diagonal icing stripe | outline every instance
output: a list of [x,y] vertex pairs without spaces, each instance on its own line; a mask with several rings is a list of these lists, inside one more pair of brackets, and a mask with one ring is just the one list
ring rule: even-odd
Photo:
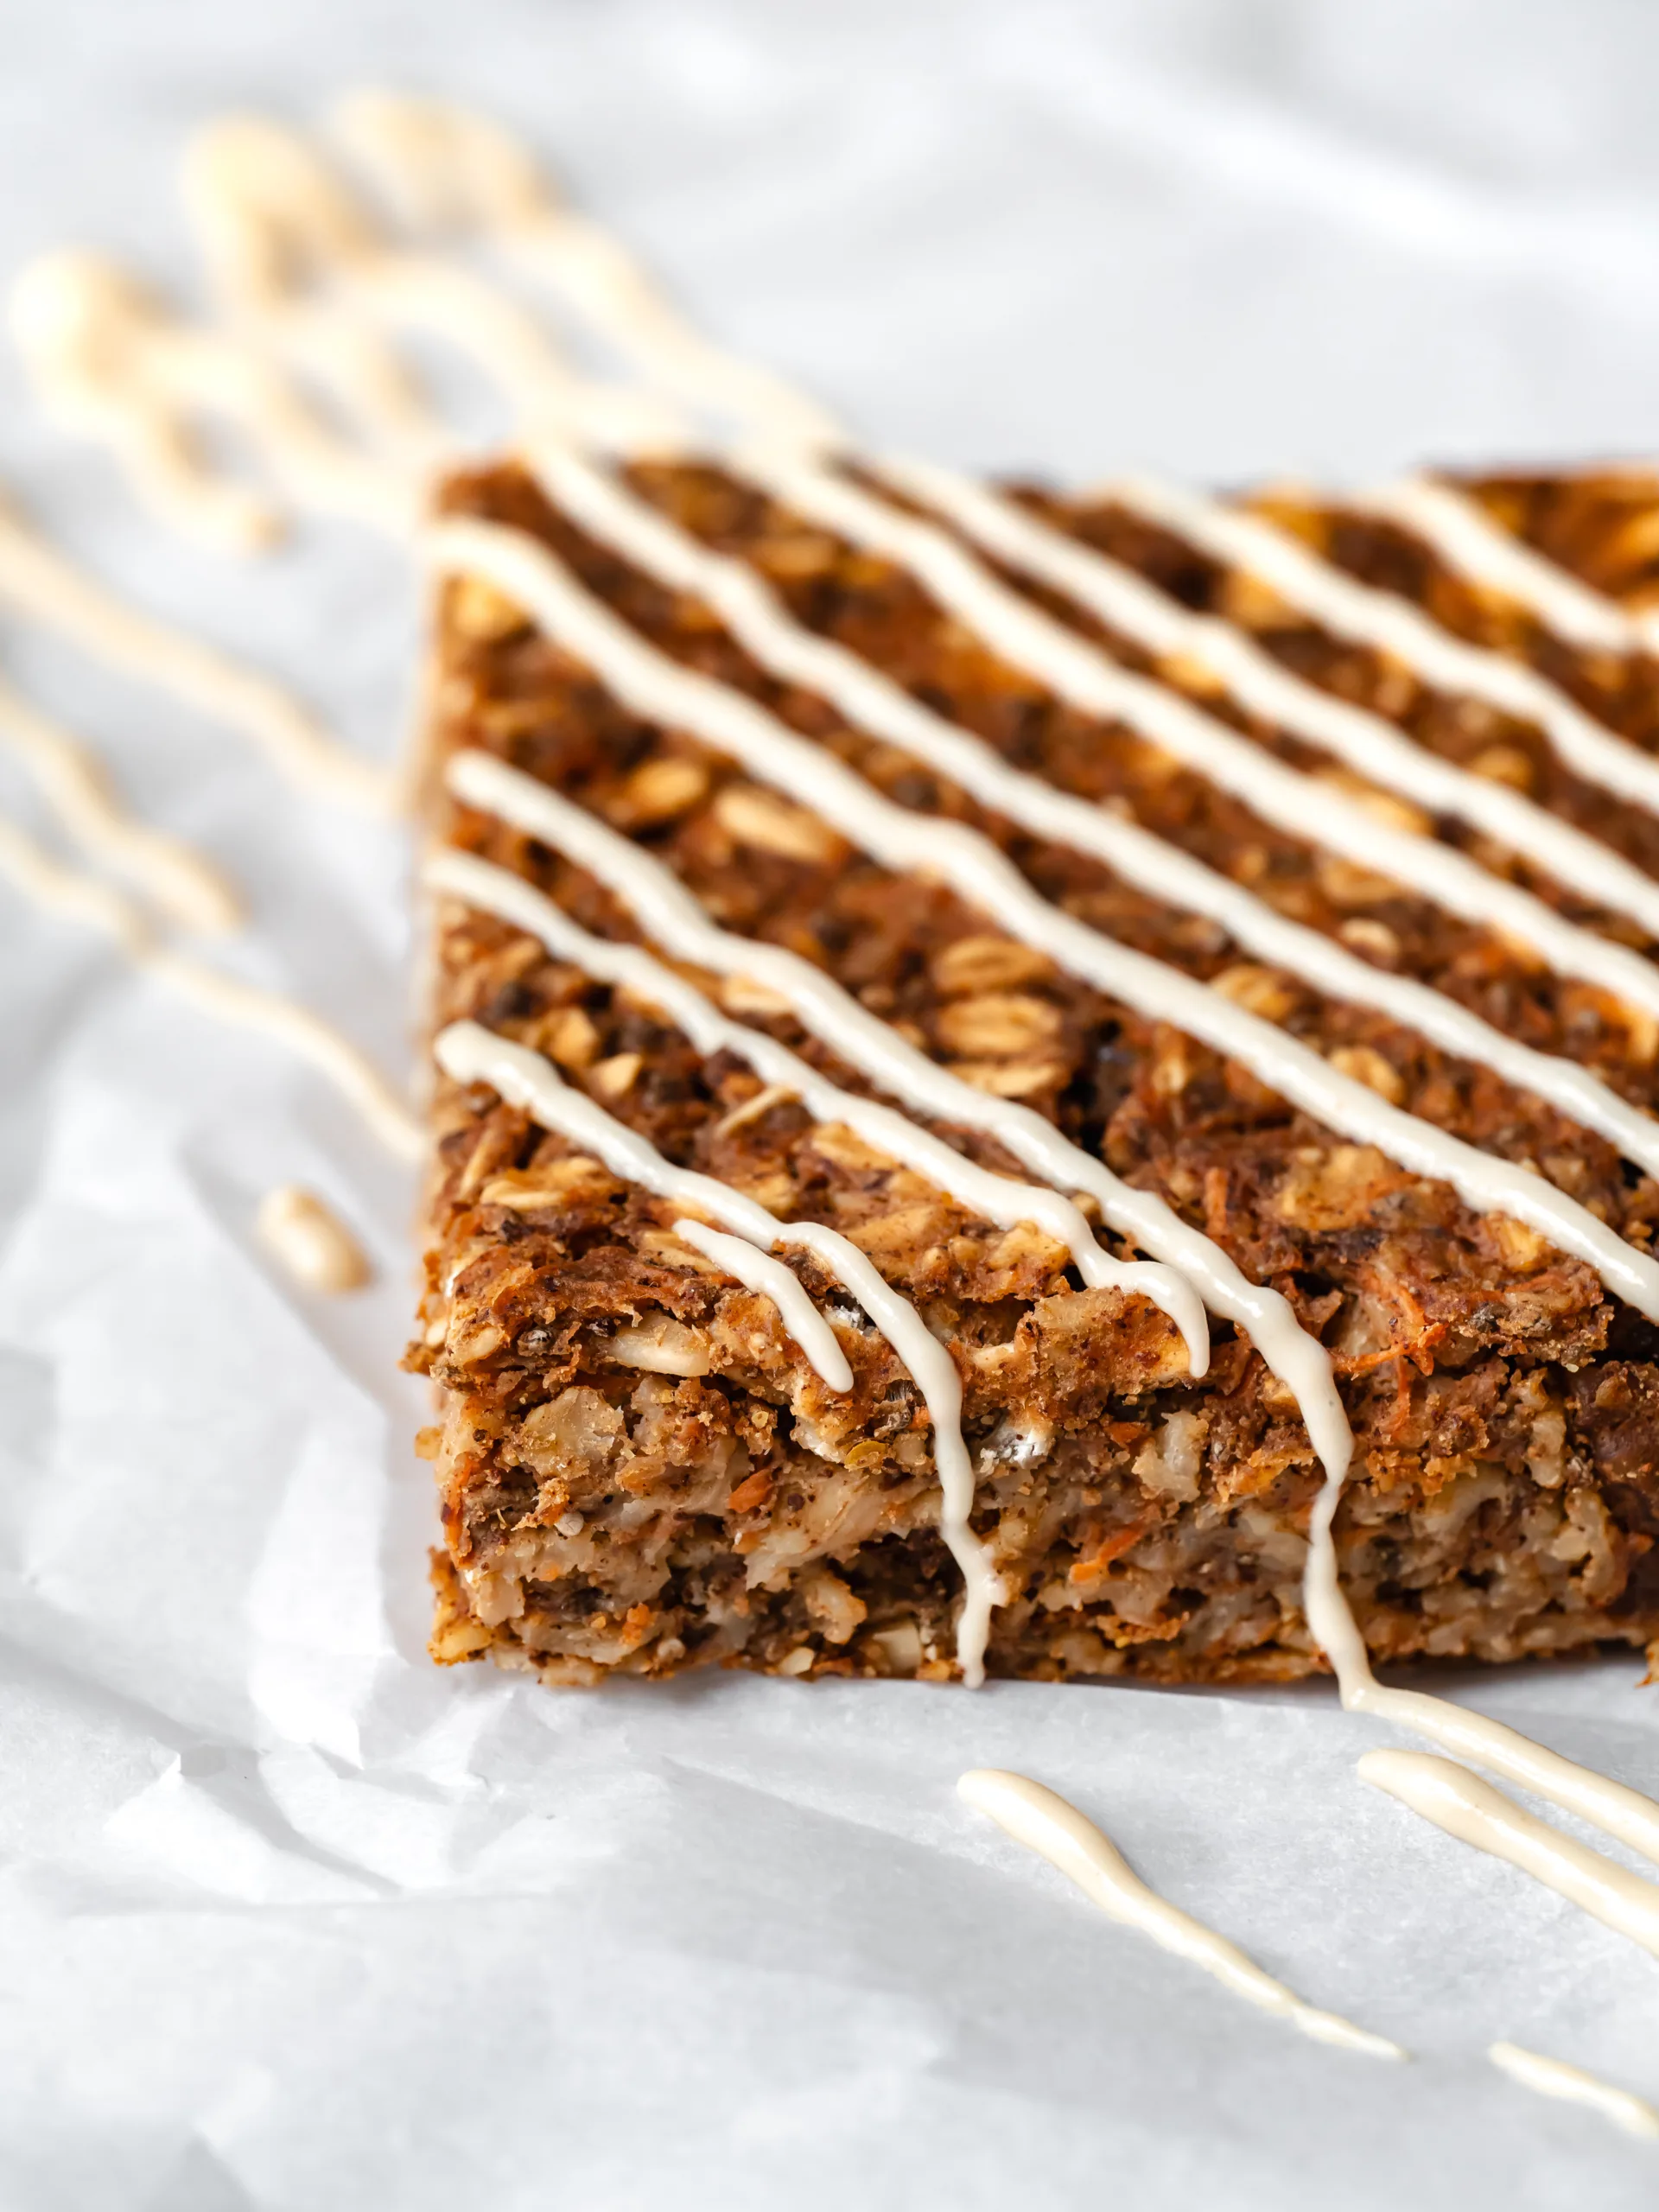
[[438,573],[479,574],[528,611],[544,632],[588,664],[622,702],[645,719],[684,728],[740,761],[752,775],[798,798],[885,867],[943,878],[969,903],[1082,979],[1154,1020],[1167,1020],[1248,1067],[1270,1088],[1331,1128],[1373,1145],[1415,1174],[1450,1183],[1473,1211],[1508,1214],[1592,1266],[1607,1285],[1649,1317],[1659,1319],[1659,1265],[1532,1172],[1492,1157],[1394,1107],[1296,1040],[1168,965],[1109,940],[1042,899],[993,844],[963,824],[914,815],[889,803],[868,783],[745,696],[674,663],[583,588],[546,548],[524,532],[470,519],[437,523],[422,538],[426,560]]

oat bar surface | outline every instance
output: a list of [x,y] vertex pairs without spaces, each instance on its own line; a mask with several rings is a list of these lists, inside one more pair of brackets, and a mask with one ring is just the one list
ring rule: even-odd
[[[635,917],[577,863],[445,793],[443,764],[473,748],[509,762],[639,843],[727,930],[802,954],[917,1048],[986,1094],[1020,1101],[1215,1241],[1252,1281],[1274,1287],[1330,1353],[1357,1450],[1338,1529],[1343,1583],[1374,1656],[1510,1658],[1659,1633],[1656,1329],[1576,1257],[1300,1113],[1237,1061],[1068,975],[937,880],[888,869],[685,731],[639,718],[497,589],[463,575],[441,592],[426,777],[432,831],[533,883],[595,935],[635,940]],[[435,1654],[495,1659],[563,1682],[728,1662],[785,1672],[949,1676],[962,1579],[940,1539],[933,1431],[913,1379],[878,1330],[809,1259],[791,1262],[848,1356],[854,1389],[829,1389],[765,1298],[676,1235],[675,1211],[481,1086],[439,1085],[423,1306],[410,1363],[436,1383],[442,1417],[426,1438],[443,1503]],[[1175,1324],[1145,1296],[1081,1285],[1066,1249],[1028,1223],[1000,1228],[723,1052],[708,1056],[638,995],[607,988],[507,921],[442,896],[434,904],[434,1022],[470,1018],[535,1051],[663,1154],[750,1194],[775,1216],[841,1230],[918,1308],[959,1372],[978,1529],[1005,1583],[987,1655],[991,1671],[1040,1677],[1280,1678],[1319,1667],[1299,1588],[1319,1470],[1295,1400],[1241,1329],[1213,1319],[1210,1371],[1194,1382]],[[912,578],[712,467],[637,464],[632,487],[686,531],[753,566],[792,613],[1056,789],[1116,809],[1382,969],[1414,976],[1651,1111],[1659,1074],[1654,1025],[1515,944],[1271,823],[1136,733],[1063,704],[942,612]],[[755,662],[696,595],[666,590],[562,516],[526,470],[510,463],[454,480],[445,509],[526,531],[657,647],[764,704],[901,806],[971,823],[1062,910],[1243,1005],[1423,1122],[1544,1175],[1640,1250],[1650,1249],[1659,1191],[1602,1136],[1379,1014],[1243,955],[1222,927],[1011,823]],[[1028,510],[1231,624],[1309,681],[1386,716],[1426,750],[1529,794],[1643,867],[1659,867],[1659,828],[1566,771],[1534,728],[1416,682],[1393,660],[1330,637],[1262,587],[1113,505],[1029,491]],[[1298,499],[1270,512],[1343,569],[1423,605],[1450,632],[1513,651],[1649,751],[1659,711],[1651,664],[1606,664],[1531,631],[1389,525]],[[1281,757],[1521,881],[1566,916],[1653,952],[1631,925],[1237,709],[1203,668],[1164,662],[1023,579],[1033,601]],[[764,989],[691,970],[721,1004],[855,1092],[872,1090]],[[1542,516],[1592,568],[1609,503],[1507,479],[1482,493]],[[993,1138],[941,1123],[938,1133],[987,1167],[1022,1173]]]

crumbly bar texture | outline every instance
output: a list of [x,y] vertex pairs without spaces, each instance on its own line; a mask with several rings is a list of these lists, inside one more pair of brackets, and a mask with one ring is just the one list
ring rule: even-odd
[[[1337,1530],[1343,1580],[1374,1656],[1512,1659],[1659,1635],[1659,1331],[1609,1295],[1590,1268],[1301,1116],[1239,1066],[1059,972],[938,884],[891,874],[686,734],[640,721],[493,589],[461,578],[441,593],[427,767],[432,832],[531,879],[589,930],[628,938],[632,918],[576,866],[443,795],[438,771],[456,747],[482,747],[556,788],[649,848],[726,927],[801,951],[941,1063],[1046,1115],[1131,1182],[1154,1190],[1291,1305],[1331,1351],[1358,1448]],[[566,1683],[730,1662],[780,1673],[950,1676],[960,1578],[939,1537],[931,1426],[917,1389],[884,1338],[810,1261],[798,1266],[855,1369],[850,1395],[823,1386],[774,1311],[676,1237],[665,1206],[480,1089],[439,1082],[422,1320],[409,1363],[434,1380],[442,1418],[422,1439],[442,1497],[435,1656],[493,1659]],[[1173,1325],[1143,1298],[1081,1287],[1065,1250],[1034,1229],[998,1230],[725,1057],[706,1059],[650,1007],[596,985],[507,925],[441,899],[434,910],[433,1014],[472,1016],[537,1051],[665,1154],[752,1193],[776,1214],[842,1229],[918,1307],[961,1370],[976,1513],[1010,1592],[991,1633],[990,1671],[1038,1678],[1275,1679],[1319,1669],[1300,1605],[1308,1516],[1320,1475],[1295,1403],[1242,1333],[1215,1319],[1211,1372],[1193,1383]],[[1659,1034],[1626,1007],[1355,866],[1290,839],[1133,734],[1064,707],[938,612],[911,580],[706,467],[636,465],[632,487],[703,540],[751,561],[792,610],[1060,789],[1113,804],[1376,965],[1421,977],[1531,1044],[1580,1060],[1649,1109],[1659,1101]],[[755,665],[699,601],[660,590],[558,515],[524,472],[506,464],[453,480],[445,506],[531,530],[659,648],[753,695],[905,805],[969,820],[1005,848],[1046,897],[1274,1020],[1398,1103],[1498,1155],[1532,1163],[1644,1249],[1659,1219],[1659,1187],[1545,1104],[1369,1012],[1242,957],[1217,926],[1128,887],[1095,861],[1036,841]],[[1426,747],[1521,788],[1659,874],[1659,823],[1575,780],[1534,731],[1326,635],[1255,583],[1101,502],[1020,492],[1049,521],[1139,568],[1193,608],[1220,611],[1304,677],[1391,717]],[[1351,572],[1408,593],[1454,632],[1529,658],[1645,747],[1659,734],[1659,668],[1572,653],[1515,608],[1459,581],[1395,528],[1291,495],[1262,505]],[[1592,480],[1499,478],[1471,488],[1581,571],[1637,601],[1659,568],[1659,512]],[[1580,918],[1641,944],[1639,933],[1239,711],[1196,666],[1154,671],[1282,756],[1349,786],[1385,817],[1434,828]],[[753,985],[706,983],[711,995],[855,1090],[868,1088]],[[973,1158],[1018,1173],[992,1141],[942,1130]],[[1147,654],[1052,600],[1134,668]]]

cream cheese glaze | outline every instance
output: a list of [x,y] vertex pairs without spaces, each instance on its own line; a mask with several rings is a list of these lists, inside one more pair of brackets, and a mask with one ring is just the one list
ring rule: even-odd
[[1073,1806],[1053,1791],[1024,1776],[995,1770],[975,1770],[961,1777],[958,1793],[1014,1839],[1054,1865],[1109,1916],[1147,1935],[1162,1948],[1197,1965],[1240,1997],[1286,2020],[1314,2040],[1377,2057],[1398,2060],[1408,2056],[1398,2044],[1308,2004],[1225,1938],[1166,1901],[1135,1874],[1110,1840]]
[[103,662],[173,695],[214,722],[246,738],[301,789],[377,813],[392,811],[397,803],[395,777],[352,753],[334,737],[314,714],[271,678],[199,639],[137,609],[82,570],[0,503],[0,603],[60,633]]
[[0,680],[0,747],[24,762],[64,829],[79,845],[145,895],[175,924],[193,931],[221,932],[235,926],[241,918],[237,897],[211,863],[182,842],[134,819],[113,798],[103,769],[76,739],[6,683]]
[[1508,1861],[1656,1956],[1659,1956],[1659,1887],[1525,1811],[1505,1795],[1457,1764],[1432,1754],[1390,1749],[1370,1751],[1358,1763],[1359,1776],[1459,1840]]
[[426,1151],[425,1131],[365,1053],[337,1029],[293,998],[247,983],[160,941],[138,908],[105,883],[61,865],[4,817],[0,817],[0,869],[18,890],[45,909],[79,921],[111,938],[130,961],[211,1014],[278,1040],[322,1074],[348,1097],[393,1155],[408,1162],[420,1160]]
[[1488,2058],[1510,2077],[1541,2094],[1586,2106],[1634,2135],[1645,2138],[1659,2137],[1659,2110],[1647,2101],[1607,2083],[1575,2065],[1540,2054],[1509,2042],[1496,2042],[1489,2047]]
[[289,1184],[272,1189],[260,1204],[256,1222],[263,1240],[291,1274],[308,1287],[329,1294],[340,1294],[363,1286],[372,1273],[365,1253],[347,1224],[321,1197],[300,1185]]

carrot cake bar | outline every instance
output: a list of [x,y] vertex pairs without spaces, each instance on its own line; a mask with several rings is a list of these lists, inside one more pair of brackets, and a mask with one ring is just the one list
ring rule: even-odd
[[[439,585],[425,776],[437,1081],[423,1310],[409,1363],[436,1385],[442,1418],[423,1438],[442,1497],[435,1656],[492,1659],[564,1683],[731,1662],[787,1675],[1284,1679],[1325,1665],[1302,1609],[1311,1514],[1330,1495],[1341,1583],[1373,1656],[1509,1659],[1659,1636],[1659,664],[1566,632],[1423,512],[1288,493],[1234,505],[1132,481],[1083,498],[795,449],[606,462],[553,444],[450,480],[427,543]],[[1489,550],[1524,526],[1630,620],[1659,552],[1656,516],[1585,479],[1427,485]]]

